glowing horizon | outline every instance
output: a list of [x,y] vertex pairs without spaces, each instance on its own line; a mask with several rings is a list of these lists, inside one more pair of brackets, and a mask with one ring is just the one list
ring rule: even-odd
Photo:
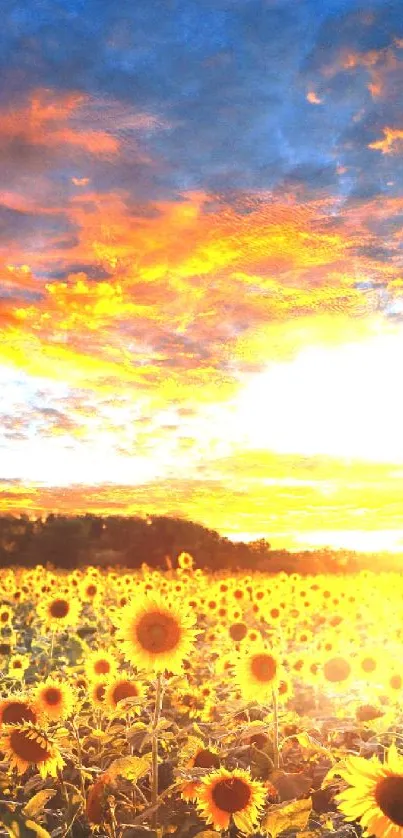
[[201,10],[195,0],[184,0],[153,14],[152,2],[119,8],[108,0],[96,14],[69,0],[62,15],[57,10],[5,15],[0,110],[3,174],[0,189],[0,512],[162,514],[191,518],[235,539],[266,537],[274,547],[321,547],[402,552],[403,398],[399,381],[399,359],[403,354],[403,32],[399,5],[335,0],[325,9],[315,0],[296,6],[292,1],[225,4],[218,1]]

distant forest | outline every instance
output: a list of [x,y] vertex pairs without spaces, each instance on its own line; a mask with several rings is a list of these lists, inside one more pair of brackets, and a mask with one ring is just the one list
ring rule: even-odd
[[270,543],[264,539],[248,542],[234,542],[199,524],[180,518],[161,516],[136,517],[83,515],[69,516],[50,514],[45,518],[30,519],[27,515],[18,516],[8,515],[0,516],[0,567],[13,566],[31,567],[39,564],[68,569],[89,565],[104,567],[116,566],[131,569],[138,568],[144,563],[154,568],[166,569],[176,565],[177,556],[183,551],[192,554],[196,566],[210,571],[233,570],[297,573],[345,573],[367,568],[374,570],[403,570],[403,559],[386,554],[374,556],[349,551],[326,548],[298,553],[272,549]]

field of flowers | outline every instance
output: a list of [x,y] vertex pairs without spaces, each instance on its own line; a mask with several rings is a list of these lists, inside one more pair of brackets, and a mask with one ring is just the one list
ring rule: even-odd
[[403,575],[365,572],[356,575],[206,574],[193,567],[192,557],[182,552],[173,571],[162,573],[144,566],[136,573],[90,567],[65,574],[42,567],[0,570],[0,836],[107,836],[111,838],[153,838],[168,834],[181,838],[225,836],[340,836],[374,835],[378,838],[403,838],[403,716],[402,711]]

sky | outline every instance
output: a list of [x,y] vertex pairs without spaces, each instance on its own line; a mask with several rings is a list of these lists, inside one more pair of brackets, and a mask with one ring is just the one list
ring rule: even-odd
[[233,539],[267,538],[274,547],[296,550],[324,546],[373,551],[403,551],[403,395],[401,373],[403,354],[403,23],[400,2],[341,0],[158,0],[9,0],[2,12],[0,42],[0,512],[38,516],[50,512],[178,516],[197,521]]

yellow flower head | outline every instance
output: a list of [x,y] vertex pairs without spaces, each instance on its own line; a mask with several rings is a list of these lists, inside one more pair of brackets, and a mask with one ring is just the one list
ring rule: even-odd
[[107,685],[107,681],[105,679],[103,680],[94,681],[89,687],[90,697],[94,705],[99,708],[103,708],[105,705],[105,701]]
[[282,671],[281,662],[277,652],[274,649],[268,648],[262,643],[255,643],[252,647],[242,654],[238,660],[235,669],[236,680],[239,684],[243,698],[248,701],[256,700],[264,703],[270,698],[273,688],[277,687],[278,682]]
[[98,649],[100,650],[93,651],[86,656],[85,669],[86,676],[90,680],[102,678],[108,678],[116,673],[118,665],[115,655],[104,649]]
[[38,715],[36,710],[31,700],[24,693],[15,693],[15,694],[1,700],[0,703],[0,726],[12,724],[20,724],[24,722],[29,722],[36,723]]
[[[209,769],[211,770],[220,768],[220,758],[217,751],[214,747],[205,745],[202,740],[191,736],[182,752],[182,756],[185,757],[184,768],[190,771],[195,768],[198,769]],[[196,801],[200,780],[185,780],[181,787],[181,796],[186,801]]]
[[356,756],[348,756],[338,772],[343,779],[351,786],[339,794],[336,799],[339,808],[349,822],[360,818],[360,823],[365,829],[364,835],[380,838],[403,838],[403,758],[398,752],[394,744],[389,749],[383,764],[375,757],[369,760]]
[[11,766],[16,768],[19,774],[24,774],[29,767],[35,767],[44,779],[47,775],[56,776],[57,770],[63,767],[64,761],[56,745],[44,731],[28,722],[17,725],[9,725],[5,726],[0,736],[0,749],[10,761]]
[[9,659],[8,674],[9,676],[20,681],[24,680],[25,670],[29,667],[30,661],[28,655],[16,654]]
[[0,629],[8,626],[11,624],[14,614],[13,610],[7,605],[2,605],[0,608]]
[[35,701],[35,707],[40,715],[45,717],[50,720],[55,721],[67,718],[71,714],[74,707],[75,696],[73,691],[71,685],[61,681],[53,677],[48,677],[45,682],[38,685],[35,691],[34,697]]
[[202,818],[215,829],[220,830],[228,829],[232,818],[238,829],[242,832],[250,832],[260,817],[266,797],[266,789],[262,783],[252,780],[250,775],[246,770],[236,769],[231,772],[222,767],[216,771],[209,774],[201,779],[197,789],[197,807]]
[[[114,711],[119,710],[120,703],[130,699],[142,699],[145,695],[145,689],[142,683],[127,676],[122,675],[109,680],[106,688],[105,697],[105,706],[110,710]],[[132,706],[136,712],[140,712],[141,708],[141,703]]]
[[123,609],[120,615],[117,639],[121,642],[123,652],[127,660],[139,669],[156,672],[161,672],[167,669],[172,673],[180,672],[183,660],[190,654],[197,633],[192,629],[195,619],[193,614],[181,607],[176,608],[168,599],[163,599],[161,595],[153,594],[149,597],[145,596],[137,598]]
[[177,559],[178,565],[181,569],[185,569],[187,570],[192,569],[194,563],[194,559],[188,552],[183,552],[179,554]]
[[71,591],[63,591],[59,592],[55,592],[38,605],[38,614],[46,626],[50,627],[53,630],[61,629],[67,626],[73,626],[77,623],[81,607],[81,605],[77,597],[73,597]]

